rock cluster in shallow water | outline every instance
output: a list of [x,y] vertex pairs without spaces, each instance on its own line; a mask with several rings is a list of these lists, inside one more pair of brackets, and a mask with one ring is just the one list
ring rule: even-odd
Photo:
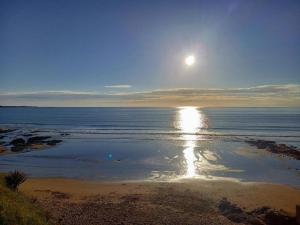
[[12,144],[11,151],[16,152],[22,151],[27,148],[41,148],[49,146],[53,146],[62,141],[60,140],[47,140],[51,138],[50,136],[33,136],[35,137],[30,137],[26,142],[23,138],[19,138],[13,139],[10,143],[11,146]]
[[253,146],[255,146],[259,149],[264,149],[270,152],[275,154],[279,154],[283,156],[286,156],[294,158],[298,160],[300,160],[300,150],[296,148],[298,147],[293,146],[289,146],[285,144],[278,144],[274,141],[260,140],[249,139],[251,140],[246,140],[245,142]]
[[[37,132],[33,131],[28,133],[24,133],[20,134],[18,129],[8,129],[0,128],[0,134],[2,134],[0,137],[1,141],[0,142],[0,153],[3,153],[7,152],[7,147],[10,146],[11,153],[12,152],[21,152],[25,150],[27,151],[33,149],[42,149],[46,147],[53,146],[63,141],[54,139],[53,140],[51,136],[35,136]],[[10,139],[10,141],[4,140],[6,139]]]

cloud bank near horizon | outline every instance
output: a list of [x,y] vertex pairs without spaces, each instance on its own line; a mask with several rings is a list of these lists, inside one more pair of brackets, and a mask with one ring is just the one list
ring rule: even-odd
[[119,84],[117,85],[109,85],[103,86],[106,88],[130,88],[133,86],[126,84]]
[[164,89],[139,92],[106,93],[66,91],[57,91],[19,92],[0,93],[0,105],[45,106],[107,106],[145,106],[170,107],[190,105],[202,107],[245,107],[249,106],[256,107],[296,107],[300,106],[300,84],[286,84],[284,85],[264,85],[245,88],[228,88],[224,89],[208,88],[186,88]]

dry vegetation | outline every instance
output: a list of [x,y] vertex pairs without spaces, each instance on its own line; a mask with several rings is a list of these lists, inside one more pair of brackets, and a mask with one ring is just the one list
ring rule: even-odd
[[0,224],[3,225],[47,225],[49,224],[43,211],[34,204],[32,200],[22,195],[22,194],[7,187],[3,174],[0,178]]

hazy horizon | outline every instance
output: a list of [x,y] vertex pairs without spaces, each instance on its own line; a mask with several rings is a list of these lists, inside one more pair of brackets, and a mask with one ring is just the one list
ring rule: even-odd
[[0,93],[1,105],[32,106],[76,106],[80,107],[84,106],[91,107],[96,106],[116,107],[120,106],[143,107],[176,107],[181,106],[216,107],[300,107],[300,85],[264,85],[255,87],[245,88],[217,89],[200,89],[184,88],[136,92],[105,93],[89,92],[59,91],[51,91],[29,92],[21,93],[15,92]]

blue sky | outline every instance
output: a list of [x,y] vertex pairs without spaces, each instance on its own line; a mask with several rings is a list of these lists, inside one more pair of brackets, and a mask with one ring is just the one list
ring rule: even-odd
[[[141,1],[54,1],[16,1],[12,0],[0,2],[0,92],[5,96],[0,98],[4,104],[41,104],[31,99],[16,102],[4,98],[9,94],[20,94],[53,92],[97,94],[130,94],[175,89],[226,89],[251,88],[263,85],[296,85],[300,83],[300,1],[244,1],[240,0],[214,1]],[[196,64],[189,69],[182,63],[188,53],[196,56]],[[58,105],[58,98],[54,105]],[[295,98],[295,92],[291,97]]]

